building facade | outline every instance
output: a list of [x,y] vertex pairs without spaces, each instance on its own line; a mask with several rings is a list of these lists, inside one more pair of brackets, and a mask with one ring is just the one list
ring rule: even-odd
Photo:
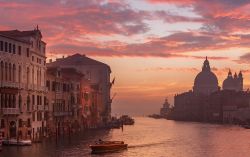
[[236,73],[233,78],[231,71],[229,71],[228,76],[223,83],[223,90],[219,90],[218,81],[216,75],[212,73],[210,69],[209,62],[206,57],[206,59],[203,64],[202,72],[201,72],[195,77],[193,92],[192,90],[180,94],[176,94],[174,98],[174,106],[171,111],[168,117],[170,119],[188,121],[199,121],[221,123],[240,123],[243,121],[250,121],[249,116],[245,116],[249,113],[250,103],[250,93],[247,91],[243,91],[243,76],[241,72],[237,75]]
[[0,81],[1,79],[0,88],[0,105],[1,111],[0,116],[1,122],[0,131],[3,132],[4,138],[32,139],[36,140],[46,134],[46,122],[44,118],[45,113],[46,95],[45,83],[46,65],[46,59],[45,55],[46,43],[42,41],[42,35],[39,29],[37,28],[30,31],[20,31],[16,30],[6,31],[0,31]]
[[233,77],[231,71],[232,70],[229,70],[227,78],[223,81],[223,90],[229,90],[242,91],[243,89],[243,76],[241,70],[237,76],[236,72]]
[[102,94],[98,86],[91,85],[90,80],[86,79],[82,73],[73,68],[48,67],[47,72],[47,77],[46,86],[48,91],[47,96],[49,109],[47,122],[48,124],[48,129],[50,134],[56,134],[58,135],[63,134],[67,134],[89,128],[94,128],[98,127],[102,120],[100,116],[102,110]]
[[203,64],[202,70],[196,77],[194,81],[193,91],[197,94],[201,94],[208,95],[214,92],[219,90],[218,81],[217,77],[216,76],[211,70],[209,62],[207,58],[207,56]]
[[76,54],[74,54],[74,55],[63,58],[57,59],[56,61],[48,63],[47,66],[50,67],[54,67],[69,68],[73,68],[85,75],[85,78],[89,80],[92,87],[96,88],[96,90],[100,93],[101,93],[102,98],[98,100],[101,104],[100,109],[102,109],[99,114],[98,116],[102,119],[103,124],[107,123],[110,120],[111,116],[111,104],[110,93],[112,84],[110,81],[110,76],[111,70],[109,66],[108,65],[98,61],[89,58],[84,55]]

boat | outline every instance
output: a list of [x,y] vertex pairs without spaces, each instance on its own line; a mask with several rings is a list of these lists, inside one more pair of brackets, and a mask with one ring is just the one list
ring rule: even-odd
[[133,125],[135,123],[134,119],[128,116],[128,115],[124,115],[120,117],[120,122],[121,120],[122,124],[127,125]]
[[241,127],[244,127],[246,129],[250,129],[250,125],[244,125]]
[[7,145],[18,146],[31,146],[32,144],[31,140],[24,140],[10,139],[5,139],[2,141],[3,145]]
[[127,149],[128,145],[129,144],[126,144],[122,141],[104,141],[100,140],[94,144],[89,146],[91,149],[93,154],[103,153],[114,152],[122,150]]

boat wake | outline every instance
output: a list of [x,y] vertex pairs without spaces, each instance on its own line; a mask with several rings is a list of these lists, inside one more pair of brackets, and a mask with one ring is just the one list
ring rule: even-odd
[[129,145],[128,148],[134,148],[145,147],[149,147],[163,144],[166,142],[160,142],[158,143],[153,143],[145,144],[133,145]]

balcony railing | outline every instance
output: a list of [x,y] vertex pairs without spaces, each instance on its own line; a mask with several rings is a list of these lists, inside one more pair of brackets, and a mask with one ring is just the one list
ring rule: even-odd
[[20,113],[20,109],[18,108],[2,108],[1,110],[3,115],[19,115]]
[[49,111],[49,106],[47,105],[45,105],[44,108],[45,111]]
[[72,112],[70,111],[55,111],[57,112],[53,112],[54,116],[71,116],[72,114]]
[[0,83],[1,88],[2,87],[6,87],[17,88],[22,88],[22,84],[16,82],[12,82],[6,81],[8,82],[4,81]]
[[44,111],[44,106],[42,105],[37,105],[37,110],[40,111]]

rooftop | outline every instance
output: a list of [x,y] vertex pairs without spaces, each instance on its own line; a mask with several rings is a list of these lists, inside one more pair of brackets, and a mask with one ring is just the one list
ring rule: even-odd
[[78,53],[73,55],[72,55],[65,58],[62,58],[56,59],[56,61],[49,63],[48,62],[48,66],[53,66],[68,65],[72,65],[76,66],[83,65],[100,65],[108,67],[110,70],[110,67],[106,64],[96,60],[89,58],[84,55],[82,55]]

